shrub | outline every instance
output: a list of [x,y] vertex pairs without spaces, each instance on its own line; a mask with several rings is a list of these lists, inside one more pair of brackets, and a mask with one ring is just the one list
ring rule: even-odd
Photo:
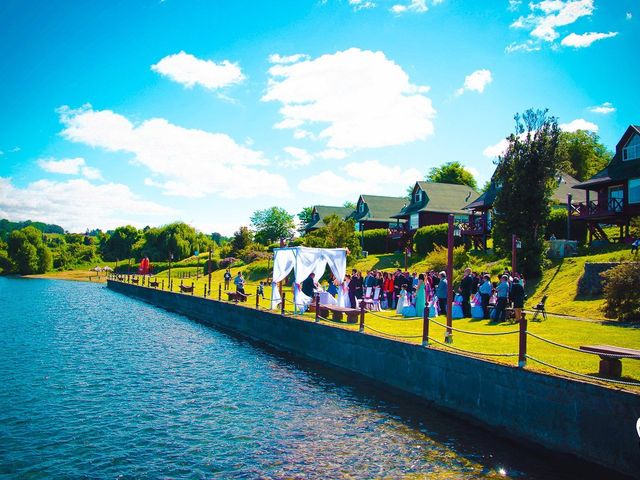
[[[552,235],[559,239],[563,239],[566,238],[567,216],[567,210],[558,208],[551,210],[547,227],[546,234],[548,238]],[[578,240],[579,243],[583,243],[586,241],[587,233],[586,222],[579,222],[571,221],[571,240]]]
[[241,259],[244,263],[252,263],[258,260],[267,259],[271,254],[267,252],[250,249],[245,249],[238,252]]
[[[219,269],[220,268],[218,259],[213,258],[210,260],[211,264],[211,270],[212,272]],[[203,270],[203,274],[208,274],[209,270],[209,259],[206,259],[204,263]]]
[[[436,245],[431,252],[427,254],[424,261],[428,266],[430,270],[441,271],[446,270],[447,264],[448,249],[439,245]],[[456,270],[468,264],[469,260],[469,256],[462,245],[454,248],[453,265]]]
[[226,257],[228,258],[224,258],[219,261],[219,267],[224,269],[225,268],[229,268],[235,266],[240,266],[244,264],[240,259],[233,257]]
[[601,274],[604,279],[604,289],[605,303],[603,309],[606,317],[630,321],[640,321],[640,289],[637,288],[640,283],[640,263],[636,262],[625,262]]
[[[432,251],[437,246],[446,246],[448,242],[448,224],[439,224],[435,225],[431,225],[419,228],[414,235],[414,248],[418,254],[425,255]],[[454,246],[462,245],[463,239],[459,237],[454,237]]]
[[363,232],[364,245],[364,249],[370,253],[374,254],[378,254],[387,253],[388,241],[388,229],[371,229]]

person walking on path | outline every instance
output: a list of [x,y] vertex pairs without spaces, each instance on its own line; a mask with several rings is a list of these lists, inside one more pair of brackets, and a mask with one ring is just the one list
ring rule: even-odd
[[500,323],[505,321],[507,304],[508,300],[510,287],[508,282],[509,278],[506,274],[501,277],[501,281],[496,288],[497,299],[496,310],[496,316],[495,320]]
[[229,290],[230,283],[232,276],[229,268],[227,268],[224,274],[224,280],[225,290]]
[[446,272],[441,271],[439,275],[440,279],[438,284],[436,288],[436,295],[438,299],[439,306],[439,310],[441,314],[446,314],[447,300],[447,285]]

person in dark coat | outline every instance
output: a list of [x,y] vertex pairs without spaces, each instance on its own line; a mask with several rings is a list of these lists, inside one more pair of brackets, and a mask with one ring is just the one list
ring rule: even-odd
[[519,278],[514,278],[509,294],[511,302],[513,303],[513,307],[515,312],[515,318],[517,323],[520,323],[522,314],[522,309],[524,305],[525,295],[524,288],[521,283]]
[[465,269],[463,278],[460,284],[460,291],[463,299],[462,302],[463,318],[470,318],[471,316],[470,296],[471,296],[474,280],[471,274],[471,268]]
[[356,298],[361,298],[362,294],[362,278],[358,274],[357,270],[354,269],[352,272],[352,277],[349,283],[348,288],[349,297],[350,303],[352,308],[359,308]]
[[312,273],[302,282],[301,287],[301,289],[304,294],[309,297],[314,298],[315,288],[315,275],[316,274]]

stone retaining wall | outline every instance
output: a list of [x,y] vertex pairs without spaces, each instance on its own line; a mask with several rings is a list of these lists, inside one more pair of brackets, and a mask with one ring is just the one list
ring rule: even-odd
[[640,471],[640,447],[635,425],[640,415],[640,395],[520,369],[465,356],[409,344],[224,302],[108,281],[109,288],[211,325],[263,343],[282,351],[354,372],[378,383],[419,397],[457,415],[468,418],[518,440],[532,442],[557,452],[571,454],[629,475],[638,475]]

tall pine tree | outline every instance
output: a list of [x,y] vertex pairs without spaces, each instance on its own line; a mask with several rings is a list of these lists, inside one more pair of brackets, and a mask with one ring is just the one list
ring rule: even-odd
[[521,248],[518,252],[518,260],[517,269],[529,276],[536,276],[541,273],[544,249],[544,237],[550,213],[550,201],[560,173],[565,168],[558,154],[560,131],[556,117],[548,116],[548,110],[530,110],[515,116],[516,125],[515,132],[508,137],[509,145],[504,155],[498,159],[494,180],[500,188],[494,203],[494,222],[493,226],[494,246],[503,253],[511,252],[512,233],[521,239]]

